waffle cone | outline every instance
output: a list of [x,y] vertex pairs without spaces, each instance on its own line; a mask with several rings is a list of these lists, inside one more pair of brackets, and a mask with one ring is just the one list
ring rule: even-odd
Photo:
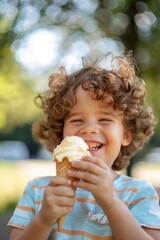
[[[59,176],[65,177],[70,180],[72,181],[75,179],[70,177],[67,174],[68,169],[72,168],[71,163],[67,158],[68,157],[64,158],[62,162],[56,161],[56,175]],[[61,229],[65,219],[66,215],[63,216],[59,218],[57,224],[58,222],[58,227],[59,231]]]

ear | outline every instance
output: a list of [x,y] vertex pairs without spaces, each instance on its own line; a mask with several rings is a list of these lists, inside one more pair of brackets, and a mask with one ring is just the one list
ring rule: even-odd
[[122,142],[122,146],[127,146],[131,143],[132,139],[132,135],[130,131],[126,129],[124,129],[123,138]]

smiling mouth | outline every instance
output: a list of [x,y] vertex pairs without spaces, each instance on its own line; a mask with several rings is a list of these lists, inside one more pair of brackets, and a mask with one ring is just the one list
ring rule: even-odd
[[95,144],[93,145],[89,145],[89,151],[92,151],[100,149],[103,145],[101,144]]

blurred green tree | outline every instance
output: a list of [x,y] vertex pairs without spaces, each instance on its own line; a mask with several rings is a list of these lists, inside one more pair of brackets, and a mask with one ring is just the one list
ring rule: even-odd
[[0,99],[0,129],[6,132],[8,132],[12,130],[16,127],[23,124],[29,123],[34,120],[37,115],[37,110],[33,103],[33,99],[35,95],[35,91],[33,85],[34,85],[31,81],[27,81],[27,78],[21,70],[20,66],[15,62],[8,46],[4,46],[0,52],[1,56],[0,77],[0,92],[1,90]]
[[[141,76],[146,80],[149,91],[148,100],[152,102],[158,117],[160,116],[160,109],[157,102],[160,84],[159,78],[160,74],[159,60],[160,52],[159,38],[160,30],[160,1],[148,0],[118,0],[114,1],[110,0],[83,0],[79,1],[75,0],[29,0],[25,1],[21,0],[2,0],[0,3],[0,84],[1,91],[0,120],[0,128],[3,130],[7,128],[13,128],[21,124],[30,123],[37,115],[36,109],[33,103],[33,98],[35,91],[34,81],[28,80],[30,76],[21,64],[20,59],[18,59],[16,54],[18,50],[24,46],[26,37],[37,31],[37,29],[45,29],[56,34],[61,37],[60,43],[56,53],[52,52],[57,56],[48,68],[48,72],[55,67],[61,58],[66,59],[67,54],[72,53],[76,58],[80,58],[83,53],[85,58],[90,55],[97,57],[103,55],[109,51],[126,48],[133,51],[139,66]],[[160,127],[157,127],[157,132],[160,133]]]

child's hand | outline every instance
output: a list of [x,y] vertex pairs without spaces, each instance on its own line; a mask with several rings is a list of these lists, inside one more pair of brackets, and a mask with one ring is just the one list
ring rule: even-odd
[[39,216],[44,223],[51,226],[53,224],[63,215],[67,214],[72,211],[72,210],[74,203],[75,190],[71,187],[71,181],[66,179],[67,178],[60,177],[56,177],[51,180],[51,181],[45,190],[42,205],[42,207],[39,213]]
[[[102,207],[106,208],[110,206],[111,202],[115,199],[116,195],[113,182],[113,172],[109,166],[103,161],[100,159],[96,157],[90,156],[85,156],[87,157],[82,157],[81,161],[76,161],[72,163],[72,166],[76,169],[74,170],[70,170],[68,171],[68,175],[72,177],[76,177],[79,181],[73,183],[75,187],[79,187],[87,190],[91,192],[93,195],[97,203],[98,204]],[[81,171],[78,170],[80,169]]]

